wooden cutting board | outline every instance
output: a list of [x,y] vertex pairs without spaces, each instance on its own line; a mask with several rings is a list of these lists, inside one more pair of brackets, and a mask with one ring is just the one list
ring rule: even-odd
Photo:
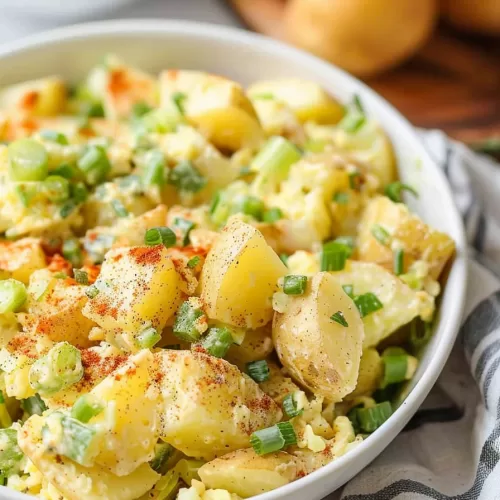
[[[417,126],[442,129],[451,136],[481,149],[487,141],[491,149],[500,151],[500,38],[482,38],[460,34],[445,26],[440,26],[431,40],[415,57],[401,66],[366,82],[387,99]],[[227,0],[246,26],[258,32],[280,39],[285,39],[282,19],[286,0]]]

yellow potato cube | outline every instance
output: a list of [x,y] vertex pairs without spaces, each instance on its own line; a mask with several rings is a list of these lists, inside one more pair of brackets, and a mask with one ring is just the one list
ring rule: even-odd
[[15,242],[7,241],[0,241],[0,271],[7,271],[11,277],[24,283],[27,284],[32,273],[37,270],[46,267],[46,262],[44,253],[39,239],[31,238],[24,238]]

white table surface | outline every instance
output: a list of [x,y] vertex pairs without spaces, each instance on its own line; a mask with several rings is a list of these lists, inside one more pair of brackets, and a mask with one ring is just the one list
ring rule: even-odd
[[[230,10],[223,0],[136,0],[127,5],[113,9],[105,14],[100,13],[96,14],[88,10],[82,15],[67,16],[63,19],[52,10],[57,9],[57,2],[67,1],[85,5],[85,0],[36,0],[38,7],[46,2],[52,5],[46,9],[46,14],[41,16],[32,14],[31,4],[33,0],[0,0],[0,43],[17,39],[24,36],[59,26],[92,20],[143,18],[173,18],[203,21],[221,24],[239,26],[240,24],[237,18]],[[104,5],[107,0],[100,0]],[[15,4],[15,9],[11,8]]]

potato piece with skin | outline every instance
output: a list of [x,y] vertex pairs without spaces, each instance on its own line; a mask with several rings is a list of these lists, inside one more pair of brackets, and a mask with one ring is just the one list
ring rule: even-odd
[[252,361],[265,359],[273,352],[274,348],[272,341],[271,330],[270,326],[271,325],[254,330],[247,330],[244,337],[243,342],[239,345],[233,344],[225,356],[225,359],[243,369],[244,369],[246,364]]
[[375,346],[382,340],[399,328],[418,316],[427,321],[431,319],[434,308],[434,298],[425,292],[417,292],[413,290],[401,280],[381,266],[370,262],[348,261],[344,269],[340,271],[331,273],[334,280],[341,285],[353,285],[353,294],[356,296],[372,292],[384,306],[382,308],[365,316],[363,320],[365,334],[363,344],[363,348]]
[[196,351],[185,351],[165,350],[154,354],[158,362],[159,384],[162,400],[159,410],[160,416],[160,437],[177,449],[189,456],[209,460],[233,450],[250,447],[250,434],[259,429],[268,427],[281,420],[282,412],[270,397],[263,393],[256,383],[235,366],[224,360]]
[[[273,339],[277,353],[283,365],[295,380],[315,394],[321,395],[328,401],[339,401],[355,389],[358,373],[364,332],[362,320],[355,305],[332,275],[322,272],[315,275],[310,279],[309,290],[303,295],[291,297],[283,313],[276,312],[273,321]],[[340,311],[343,315],[348,326],[344,326],[332,320],[331,316]]]
[[[360,260],[374,262],[393,272],[393,245],[404,250],[404,273],[416,261],[425,262],[428,266],[428,276],[434,280],[438,279],[445,265],[455,251],[455,244],[449,236],[430,227],[414,214],[410,213],[407,206],[401,203],[395,203],[386,197],[379,196],[370,201],[366,207],[359,226],[358,249]],[[386,246],[379,242],[372,234],[372,229],[375,224],[382,226],[390,235],[391,241]]]
[[136,333],[148,323],[159,330],[163,329],[167,321],[176,311],[178,303],[178,276],[166,248],[162,245],[151,247],[137,247],[113,249],[107,253],[96,285],[100,286],[99,293],[87,302],[82,311],[84,315],[106,330],[122,330],[129,332]]
[[355,390],[345,398],[348,399],[352,399],[359,396],[365,395],[369,395],[377,389],[382,378],[384,369],[383,363],[380,355],[375,348],[369,348],[364,350],[361,358],[358,378]]
[[19,433],[19,445],[21,449],[43,475],[46,480],[53,485],[69,500],[79,500],[83,498],[87,500],[100,500],[104,498],[108,500],[133,500],[144,494],[151,489],[161,476],[151,469],[148,464],[142,464],[129,475],[120,477],[113,474],[98,466],[84,467],[61,455],[54,455],[48,452],[42,440],[42,430],[44,423],[44,418],[34,414],[23,426]]
[[206,310],[209,317],[235,326],[255,329],[268,323],[272,317],[272,295],[277,289],[277,280],[287,273],[287,269],[263,237],[256,229],[237,218],[232,218],[225,227],[207,256],[201,275],[201,297],[207,306]]
[[58,77],[53,76],[45,78],[16,84],[0,90],[0,109],[7,112],[17,115],[29,117],[38,116],[53,116],[61,113],[65,105],[66,97],[66,90],[64,82]]
[[7,271],[11,277],[28,285],[30,276],[33,272],[46,266],[45,255],[39,239],[31,238],[25,238],[14,242],[8,241],[0,241],[0,271]]
[[344,116],[344,107],[317,84],[314,82],[297,79],[276,79],[278,80],[262,81],[253,84],[248,88],[247,93],[252,99],[256,99],[260,96],[269,96],[285,103],[293,110],[300,122],[314,121],[318,123],[335,124]]
[[261,456],[257,455],[253,449],[245,449],[235,451],[209,462],[201,467],[198,472],[201,479],[208,488],[223,489],[236,494],[243,498],[247,498],[267,492],[289,483],[304,475],[302,465],[299,459],[285,452],[277,452]]
[[49,270],[41,269],[33,273],[30,278],[28,289],[27,313],[22,321],[25,331],[35,337],[40,335],[45,336],[53,342],[59,342],[66,341],[78,347],[87,347],[91,345],[88,336],[91,328],[95,326],[94,321],[82,315],[82,309],[88,301],[84,287],[80,285],[72,278],[61,279],[55,278]]
[[161,107],[167,109],[171,107],[174,96],[179,94],[183,96],[182,106],[187,120],[199,129],[212,143],[221,148],[225,148],[235,151],[244,147],[256,147],[264,139],[264,134],[251,103],[245,95],[240,85],[235,82],[219,76],[197,71],[166,70],[160,74]]

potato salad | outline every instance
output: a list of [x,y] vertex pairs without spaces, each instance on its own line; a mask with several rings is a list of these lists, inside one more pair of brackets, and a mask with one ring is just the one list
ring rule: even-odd
[[255,496],[295,481],[349,452],[388,420],[403,398],[418,367],[419,355],[432,334],[432,323],[446,265],[454,253],[454,241],[411,213],[404,201],[419,195],[413,186],[398,181],[395,159],[388,136],[355,96],[344,106],[315,83],[297,78],[255,82],[246,89],[230,79],[198,71],[167,69],[155,76],[109,55],[78,82],[67,82],[55,75],[0,89],[0,444],[0,485],[46,500],[234,500]]

